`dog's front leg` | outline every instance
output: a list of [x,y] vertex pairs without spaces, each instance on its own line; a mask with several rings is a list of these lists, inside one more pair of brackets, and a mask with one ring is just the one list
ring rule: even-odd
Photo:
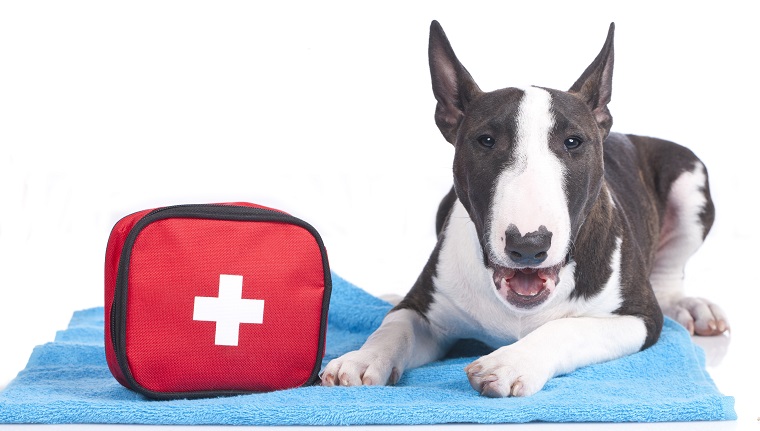
[[395,384],[400,378],[405,369],[419,366],[437,359],[446,351],[439,338],[434,335],[429,323],[415,311],[407,309],[393,310],[386,316],[381,325],[368,339],[360,349],[346,354],[329,362],[322,373],[322,385],[327,386],[341,385],[347,386]]
[[493,397],[516,396],[529,396],[542,389],[546,382],[554,376],[568,373],[583,366],[615,359],[638,351],[642,346],[647,335],[647,330],[643,321],[639,318],[632,316],[613,316],[609,317],[588,317],[566,318],[551,321],[538,328],[524,338],[508,346],[503,347],[471,363],[465,369],[472,387],[483,395]]

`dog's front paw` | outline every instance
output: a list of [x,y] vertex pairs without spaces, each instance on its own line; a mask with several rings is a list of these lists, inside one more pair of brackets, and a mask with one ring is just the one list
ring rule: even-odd
[[329,362],[321,375],[322,386],[348,386],[371,385],[394,385],[399,379],[402,372],[399,366],[395,365],[391,359],[384,354],[363,350],[357,350],[346,354]]
[[662,306],[664,314],[680,323],[692,334],[705,336],[718,335],[724,332],[730,328],[725,314],[721,308],[707,299],[694,297],[683,297],[672,301]]
[[519,346],[511,345],[499,349],[473,362],[465,368],[471,387],[482,395],[493,397],[520,396],[530,396],[539,391],[552,376],[552,371],[543,358],[537,357],[540,352],[532,354]]

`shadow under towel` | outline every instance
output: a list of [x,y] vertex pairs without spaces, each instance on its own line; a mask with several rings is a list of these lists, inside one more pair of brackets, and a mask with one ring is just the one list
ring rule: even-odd
[[[692,342],[688,333],[674,321],[667,319],[658,343],[645,351],[620,359],[579,369],[572,373],[551,379],[541,391],[531,397],[494,399],[483,397],[471,389],[463,368],[483,352],[483,345],[461,343],[455,355],[419,368],[406,371],[397,385],[390,387],[309,387],[266,393],[212,399],[151,401],[119,385],[107,369],[103,345],[103,308],[94,308],[74,313],[69,328],[57,334],[55,341],[35,348],[27,365],[0,395],[0,423],[100,423],[131,424],[325,425],[476,423],[569,422],[640,422],[730,420],[736,419],[733,397],[721,395],[706,372],[703,351]],[[333,290],[330,304],[326,354],[323,364],[345,352],[359,348],[392,306],[372,296],[333,274]]]

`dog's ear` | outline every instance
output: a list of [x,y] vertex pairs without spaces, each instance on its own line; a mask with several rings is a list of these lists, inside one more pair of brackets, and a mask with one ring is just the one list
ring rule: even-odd
[[611,99],[612,80],[614,60],[614,51],[613,42],[615,25],[611,22],[605,44],[599,54],[570,89],[570,93],[576,93],[591,109],[602,131],[604,139],[609,134],[613,120],[607,105]]
[[441,26],[437,21],[433,21],[430,28],[429,49],[429,60],[433,90],[437,103],[435,115],[435,121],[446,140],[454,145],[456,141],[457,131],[467,105],[480,91],[470,74],[458,60]]

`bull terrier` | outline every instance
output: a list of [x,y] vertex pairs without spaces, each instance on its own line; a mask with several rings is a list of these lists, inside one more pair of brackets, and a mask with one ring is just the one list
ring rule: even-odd
[[436,106],[435,121],[444,138],[455,147],[452,189],[440,204],[436,222],[438,241],[420,275],[406,296],[392,309],[362,347],[331,361],[322,372],[322,385],[379,385],[396,383],[405,370],[442,358],[459,339],[477,339],[496,349],[464,368],[472,388],[487,397],[528,396],[540,390],[550,378],[590,364],[612,360],[650,347],[659,339],[664,314],[678,321],[693,334],[716,335],[730,328],[722,309],[706,299],[684,296],[683,279],[685,263],[702,243],[713,223],[714,213],[705,166],[689,149],[666,140],[610,132],[613,120],[607,106],[611,99],[614,23],[610,25],[603,49],[567,92],[535,86],[483,92],[457,58],[440,24],[433,20],[430,31],[429,60]]

